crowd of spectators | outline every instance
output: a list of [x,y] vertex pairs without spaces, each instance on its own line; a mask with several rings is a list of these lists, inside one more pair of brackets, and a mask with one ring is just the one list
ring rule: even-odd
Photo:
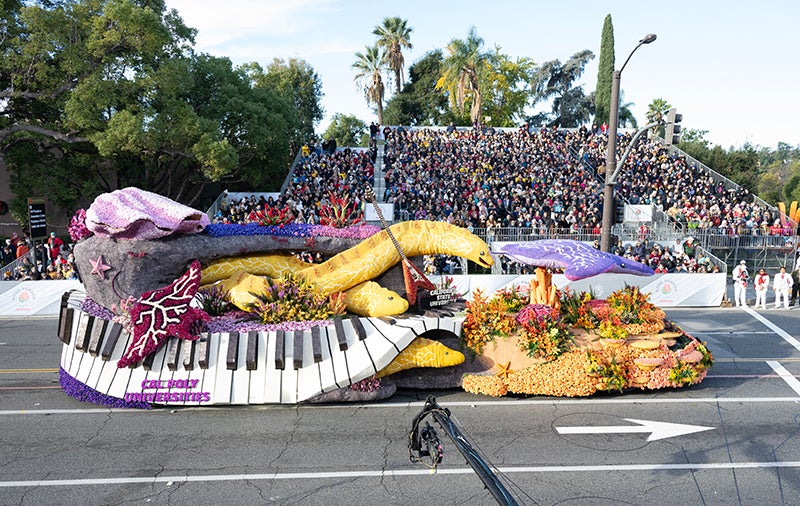
[[75,266],[74,256],[61,239],[57,237],[54,232],[45,242],[33,241],[28,237],[19,237],[15,234],[6,239],[0,251],[0,259],[2,263],[2,280],[7,281],[78,279],[77,270]]
[[[707,170],[677,154],[671,154],[667,148],[655,139],[640,139],[631,151],[628,159],[621,169],[616,194],[629,204],[651,204],[663,210],[689,233],[698,229],[714,233],[733,235],[757,234],[764,235],[793,235],[795,231],[782,225],[777,212],[759,204],[749,190],[739,187],[727,188],[721,180],[716,181]],[[570,138],[571,145],[588,164],[598,167],[605,163],[606,139],[602,133],[582,128],[573,133]],[[620,135],[619,150],[620,154],[626,149],[631,140],[631,134]]]
[[[602,213],[602,184],[596,169],[605,165],[606,134],[603,128],[555,129],[531,129],[526,126],[516,129],[471,128],[467,129],[382,128],[385,141],[383,167],[385,190],[379,199],[394,204],[394,221],[425,219],[445,221],[468,228],[485,229],[489,237],[497,228],[531,229],[531,234],[576,233],[599,236]],[[655,140],[639,139],[624,167],[615,192],[629,204],[652,204],[669,214],[689,235],[698,228],[731,235],[754,233],[790,236],[794,231],[781,226],[777,212],[759,204],[745,188],[729,188],[712,177],[706,170],[672,153]],[[225,222],[255,221],[258,210],[287,208],[296,222],[319,223],[321,209],[329,203],[330,194],[348,198],[351,203],[362,205],[364,185],[374,185],[375,143],[367,150],[346,149],[335,151],[305,147],[287,190],[276,199],[252,198],[226,203],[214,220]],[[630,133],[620,135],[620,153],[631,139]],[[378,135],[377,125],[371,125],[371,135]]]
[[311,150],[306,147],[301,158],[292,175],[292,179],[285,191],[276,198],[268,198],[251,196],[223,203],[214,221],[220,223],[243,223],[259,221],[258,213],[270,210],[285,210],[294,223],[319,223],[321,209],[330,204],[330,195],[347,199],[359,207],[363,199],[365,186],[374,184],[374,166],[376,153],[375,149],[360,150],[347,148],[337,151],[331,151],[320,149]]

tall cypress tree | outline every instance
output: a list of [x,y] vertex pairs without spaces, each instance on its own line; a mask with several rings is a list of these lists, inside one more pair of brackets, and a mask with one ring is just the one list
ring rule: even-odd
[[602,31],[598,70],[595,105],[595,121],[598,125],[609,122],[612,82],[615,62],[614,47],[614,37],[612,19],[609,13],[605,18]]

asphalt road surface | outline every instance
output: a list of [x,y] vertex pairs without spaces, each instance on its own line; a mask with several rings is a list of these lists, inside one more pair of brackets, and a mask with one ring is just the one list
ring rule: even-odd
[[[542,505],[719,504],[799,505],[800,495],[800,309],[758,311],[731,308],[667,310],[667,314],[685,329],[708,343],[716,361],[705,382],[692,388],[641,393],[605,394],[583,399],[524,397],[489,398],[458,391],[401,391],[387,402],[353,405],[318,405],[138,410],[111,410],[76,401],[59,390],[57,368],[62,344],[55,338],[57,319],[0,319],[0,504],[301,504],[305,505],[424,504],[491,505],[497,502],[443,431],[433,423],[444,445],[444,459],[435,471],[409,460],[408,437],[412,422],[430,394],[449,411],[468,441],[494,468],[500,481],[517,503]],[[692,425],[682,432],[655,423]]]

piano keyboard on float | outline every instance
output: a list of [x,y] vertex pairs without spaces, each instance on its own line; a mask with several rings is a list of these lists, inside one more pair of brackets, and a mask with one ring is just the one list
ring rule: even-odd
[[322,393],[345,387],[369,377],[385,367],[416,337],[430,330],[441,330],[460,334],[461,319],[411,315],[369,318],[351,316],[335,319],[333,325],[313,327],[309,330],[205,333],[195,342],[169,337],[164,344],[134,367],[119,369],[117,363],[131,342],[131,336],[117,323],[92,316],[73,307],[63,299],[59,322],[59,337],[64,342],[60,366],[78,381],[104,394],[121,399],[169,405],[252,404],[294,404]]

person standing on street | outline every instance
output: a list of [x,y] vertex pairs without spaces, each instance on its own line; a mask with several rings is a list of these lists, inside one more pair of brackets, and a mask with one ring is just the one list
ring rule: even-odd
[[736,306],[743,307],[747,307],[746,300],[746,294],[747,282],[749,279],[749,274],[746,267],[746,263],[743,259],[732,271],[732,276],[734,284],[734,302]]
[[765,269],[761,268],[756,276],[754,280],[754,286],[756,294],[755,308],[761,307],[763,309],[767,309],[766,304],[767,293],[768,291],[770,279],[768,274],[766,274]]
[[779,273],[775,276],[773,285],[775,292],[775,308],[779,308],[781,296],[783,299],[785,309],[789,309],[789,293],[793,285],[792,277],[786,272],[786,268],[782,266]]
[[800,302],[800,255],[797,259],[791,274],[793,283],[791,293],[790,301],[790,305],[795,305],[796,301]]

